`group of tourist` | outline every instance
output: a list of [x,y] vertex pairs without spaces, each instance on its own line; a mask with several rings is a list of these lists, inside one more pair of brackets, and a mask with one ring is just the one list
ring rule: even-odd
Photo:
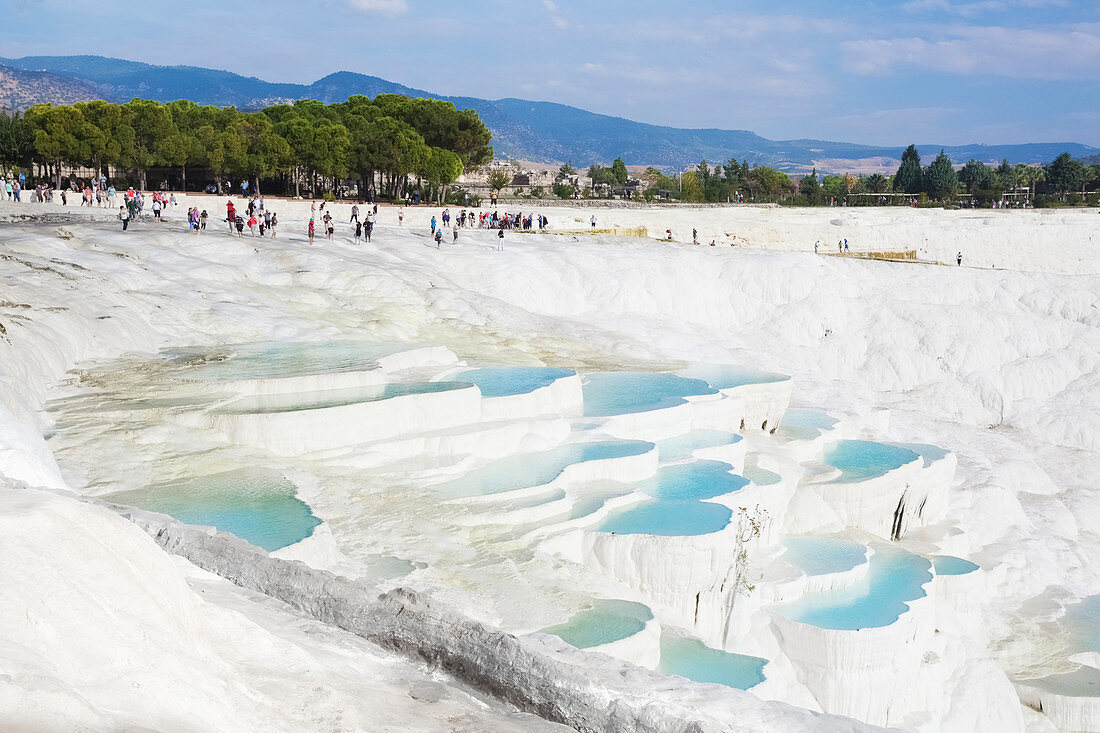
[[[246,226],[253,237],[257,236],[257,228],[260,238],[270,233],[271,238],[275,239],[277,235],[278,219],[276,213],[265,209],[263,198],[254,197],[248,201],[245,212],[238,211],[232,200],[228,200],[226,206],[227,214],[225,219],[230,235],[235,231],[239,237],[243,237],[243,232]],[[206,211],[197,216],[198,231],[205,229]],[[195,220],[192,214],[188,219],[193,229]]]

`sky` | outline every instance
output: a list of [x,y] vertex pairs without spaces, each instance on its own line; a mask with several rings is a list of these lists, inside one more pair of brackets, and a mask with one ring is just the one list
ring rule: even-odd
[[98,54],[159,64],[189,64],[227,70],[272,81],[308,83],[337,70],[357,71],[440,94],[490,98],[515,97],[564,103],[597,112],[657,124],[751,130],[771,139],[816,138],[879,145],[1050,142],[1079,142],[1100,147],[1100,0],[711,0],[648,3],[631,0],[284,0],[139,4],[117,2],[75,3],[70,0],[0,0],[0,56]]

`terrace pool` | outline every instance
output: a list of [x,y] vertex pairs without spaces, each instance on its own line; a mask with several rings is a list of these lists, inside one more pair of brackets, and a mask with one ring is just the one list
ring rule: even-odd
[[932,579],[931,562],[925,558],[885,545],[876,545],[869,561],[869,568],[866,576],[850,586],[826,592],[808,594],[793,603],[779,607],[778,611],[788,619],[826,629],[841,630],[855,630],[891,625],[910,608],[907,603],[925,596],[924,585]]
[[782,557],[788,563],[802,570],[808,575],[824,575],[849,571],[867,562],[868,550],[866,546],[850,541],[818,537],[791,537],[784,541],[786,550]]
[[776,436],[788,440],[812,440],[833,429],[840,422],[821,410],[809,408],[789,408],[784,414],[776,431]]
[[756,657],[726,652],[711,648],[697,640],[665,633],[661,638],[661,655],[658,671],[665,674],[675,674],[699,683],[715,683],[742,690],[747,690],[765,681],[764,668],[768,660]]
[[339,407],[356,404],[375,402],[409,395],[428,394],[471,388],[469,383],[446,381],[448,382],[395,383],[340,389],[270,395],[245,396],[213,412],[221,414],[273,414]]
[[639,489],[654,500],[610,514],[597,529],[601,532],[619,534],[643,534],[659,536],[695,536],[716,532],[728,526],[733,513],[728,507],[703,500],[736,492],[748,485],[747,479],[732,473],[729,464],[713,461],[698,461],[691,463],[661,467],[654,478],[637,484]]
[[979,569],[980,566],[974,563],[958,557],[943,555],[938,555],[931,558],[936,575],[949,575],[956,576],[968,574]]
[[575,375],[575,371],[568,369],[537,367],[484,367],[465,371],[449,376],[451,380],[471,383],[478,387],[484,397],[491,398],[531,393],[538,389],[551,385],[557,380]]
[[585,417],[605,417],[649,411],[671,407],[685,403],[685,397],[690,396],[718,394],[716,390],[704,381],[666,373],[634,372],[599,372],[586,374],[583,386],[584,412]]
[[[207,381],[234,381],[271,379],[372,370],[378,368],[378,358],[420,347],[413,345],[348,341],[330,342],[270,342],[229,345],[223,347],[224,358],[206,362],[188,369],[182,376],[191,379]],[[218,354],[193,354],[177,352],[173,355],[181,363],[201,357],[209,358]]]
[[722,390],[734,388],[751,384],[762,384],[789,381],[790,376],[734,365],[697,363],[677,373],[681,376],[704,381],[716,389]]
[[566,444],[544,452],[516,455],[496,461],[454,480],[429,487],[445,498],[459,498],[488,495],[545,485],[557,478],[570,465],[590,461],[642,455],[654,449],[654,444],[642,441],[602,441],[596,442]]
[[698,449],[731,444],[738,442],[743,439],[740,435],[731,432],[714,430],[695,430],[685,434],[657,442],[661,462],[668,462],[682,461],[691,459],[693,451]]
[[594,600],[591,607],[575,615],[565,623],[547,628],[540,632],[554,635],[578,649],[587,649],[613,643],[630,637],[642,631],[653,616],[649,608],[643,604],[619,600]]
[[842,474],[828,483],[854,483],[878,477],[921,458],[917,452],[894,445],[860,440],[841,440],[825,452],[825,463],[841,470]]
[[220,531],[229,532],[269,552],[294,544],[310,536],[321,521],[313,515],[308,505],[296,497],[296,487],[288,480],[275,472],[245,469],[153,485],[146,488],[110,494],[102,498],[109,501],[169,515],[184,523],[216,527]]

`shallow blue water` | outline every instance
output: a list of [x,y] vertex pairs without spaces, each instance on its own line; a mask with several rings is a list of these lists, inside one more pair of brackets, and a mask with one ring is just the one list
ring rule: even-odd
[[813,537],[791,537],[784,541],[786,550],[782,557],[787,562],[802,570],[808,575],[821,575],[849,571],[867,561],[868,548],[855,542],[829,538]]
[[676,501],[708,499],[738,491],[748,485],[748,480],[741,476],[730,472],[733,468],[725,462],[703,460],[661,467],[653,478],[639,483],[637,488],[658,500]]
[[964,575],[972,572],[978,570],[980,566],[972,562],[954,556],[938,555],[931,557],[933,566],[937,575]]
[[764,668],[768,660],[756,657],[725,652],[708,647],[698,640],[665,634],[661,638],[661,655],[658,671],[665,674],[675,674],[700,683],[716,683],[743,690],[747,690],[765,681]]
[[219,530],[229,532],[267,551],[277,550],[307,538],[321,521],[313,515],[308,505],[295,496],[296,486],[275,472],[239,470],[151,486],[143,489],[116,493],[105,496],[106,500],[169,515],[184,523],[213,526]]
[[613,513],[598,527],[598,531],[617,534],[632,535],[639,534],[659,536],[696,536],[720,531],[729,525],[733,512],[727,507],[709,502],[685,501],[681,502],[649,502]]
[[1073,653],[1082,652],[1100,652],[1100,594],[1084,598],[1080,603],[1068,607],[1066,614],[1066,625],[1071,634],[1070,648]]
[[702,380],[690,379],[673,374],[641,372],[598,372],[585,375],[585,382],[583,386],[584,406],[584,415],[588,417],[603,417],[649,411],[683,404],[685,396],[716,394],[716,390]]
[[747,466],[744,467],[742,475],[752,483],[758,486],[765,486],[777,484],[782,480],[782,476],[774,472],[755,466]]
[[575,615],[566,622],[562,624],[543,629],[541,632],[555,635],[578,649],[585,649],[608,644],[628,638],[642,631],[648,621],[652,620],[653,615],[649,608],[643,604],[618,600],[594,600],[592,607]]
[[936,461],[943,459],[949,454],[948,450],[930,444],[910,443],[895,443],[894,445],[901,448],[911,450],[919,454],[924,460],[924,466],[927,467]]
[[747,479],[731,473],[729,464],[713,461],[698,461],[662,467],[654,478],[638,483],[639,490],[651,496],[653,500],[610,514],[598,528],[599,531],[620,534],[645,534],[661,536],[695,536],[719,531],[728,525],[733,511],[722,505],[701,501],[738,491],[748,484]]
[[695,430],[685,434],[657,442],[661,462],[671,462],[691,459],[693,450],[736,443],[742,440],[741,436],[731,432],[714,430]]
[[351,388],[289,394],[252,396],[239,399],[215,411],[222,414],[271,414],[330,408],[385,400],[410,395],[439,393],[472,387],[468,382],[393,383]]
[[904,465],[920,459],[920,455],[914,451],[893,445],[859,440],[841,440],[825,452],[824,458],[826,463],[841,470],[843,474],[829,483],[850,483],[862,481],[881,476]]
[[697,363],[684,370],[680,371],[679,375],[689,378],[703,380],[716,389],[728,389],[751,384],[759,384],[780,382],[789,380],[790,376],[734,365]]
[[544,452],[517,455],[502,459],[475,470],[458,479],[435,485],[430,488],[445,498],[456,498],[486,495],[539,486],[549,483],[559,476],[568,466],[587,461],[642,455],[654,449],[654,444],[642,441],[602,441],[596,442],[566,444]]
[[[227,358],[198,365],[187,370],[182,376],[191,379],[217,381],[233,381],[257,379],[273,379],[300,376],[370,370],[376,368],[378,358],[416,348],[416,345],[344,341],[328,342],[272,342],[229,345],[224,348]],[[182,361],[196,358],[196,354],[183,354],[176,357]]]
[[536,367],[485,367],[463,371],[448,378],[452,380],[471,383],[477,386],[484,397],[499,397],[526,394],[547,386],[560,379],[575,375],[575,371],[567,369]]
[[889,626],[908,610],[907,602],[926,596],[923,586],[932,579],[931,562],[925,558],[885,545],[877,545],[870,561],[867,575],[855,584],[844,588],[821,593],[808,594],[794,603],[779,607],[779,612],[789,619],[827,629],[847,630]]
[[780,425],[776,432],[776,436],[789,440],[811,440],[832,429],[839,421],[821,410],[810,408],[789,408],[784,414],[780,421]]

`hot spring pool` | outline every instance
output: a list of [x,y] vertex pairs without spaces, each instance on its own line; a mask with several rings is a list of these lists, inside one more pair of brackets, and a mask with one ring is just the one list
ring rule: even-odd
[[657,442],[661,462],[668,462],[682,461],[691,459],[694,450],[731,444],[741,441],[742,437],[736,433],[714,430],[695,430],[685,434]]
[[931,558],[936,575],[953,576],[965,575],[978,570],[980,566],[972,562],[957,557],[944,555],[938,555]]
[[699,683],[716,683],[743,690],[747,690],[765,681],[764,668],[768,660],[756,657],[725,652],[708,647],[698,640],[665,633],[661,638],[661,653],[658,671],[667,674],[675,674]]
[[459,498],[488,495],[545,485],[557,478],[568,466],[589,461],[627,457],[646,454],[654,449],[654,444],[642,441],[603,441],[597,442],[565,444],[544,452],[516,455],[496,461],[454,480],[429,487],[445,498]]
[[291,394],[263,395],[244,397],[214,411],[221,414],[273,414],[339,407],[356,404],[375,402],[404,396],[430,394],[472,388],[467,382],[395,383]]
[[294,544],[310,536],[321,521],[313,515],[308,505],[295,496],[296,486],[277,473],[259,470],[242,469],[234,471],[154,485],[146,488],[105,495],[105,500],[169,515],[184,523],[216,527],[220,531],[229,532],[269,552]]
[[856,630],[890,625],[909,609],[907,603],[925,596],[924,585],[932,579],[931,562],[925,558],[885,545],[876,545],[870,559],[867,575],[851,586],[826,592],[808,594],[793,603],[778,608],[779,612],[788,619],[826,629],[841,630]]
[[585,417],[605,417],[649,411],[671,407],[684,403],[687,396],[718,394],[715,389],[702,380],[690,379],[673,374],[642,372],[599,372],[586,374],[583,386],[584,412]]
[[471,383],[479,388],[483,396],[488,398],[510,396],[529,393],[552,384],[559,379],[574,376],[577,372],[567,369],[536,367],[483,367],[464,371],[450,376],[450,380]]
[[776,431],[776,436],[788,440],[812,440],[833,429],[840,422],[821,410],[810,408],[789,408],[784,414]]
[[[421,347],[416,345],[375,343],[350,341],[329,342],[271,342],[230,345],[224,347],[225,358],[204,363],[186,370],[181,376],[190,379],[209,381],[235,381],[271,379],[372,370],[378,368],[377,360],[383,357]],[[176,354],[175,358],[182,363],[208,354]]]
[[790,376],[734,365],[697,363],[677,373],[683,377],[704,381],[716,389],[723,390],[753,384],[763,384],[790,381]]
[[638,483],[638,488],[654,500],[612,513],[597,527],[598,531],[617,534],[643,534],[661,536],[693,536],[713,533],[727,527],[733,514],[728,507],[703,500],[736,492],[748,485],[747,479],[732,473],[729,464],[713,461],[698,461],[662,467],[654,478]]
[[783,541],[787,548],[782,557],[788,563],[802,570],[808,575],[824,575],[849,571],[867,562],[868,548],[863,545],[850,541],[818,537],[792,537]]
[[894,445],[860,440],[841,440],[825,452],[825,463],[841,470],[842,474],[829,483],[853,483],[875,478],[920,459],[920,455],[914,451]]
[[630,637],[642,631],[653,616],[649,608],[643,604],[619,600],[593,600],[592,607],[575,615],[565,623],[547,628],[540,632],[554,635],[578,649],[587,649],[613,643]]

